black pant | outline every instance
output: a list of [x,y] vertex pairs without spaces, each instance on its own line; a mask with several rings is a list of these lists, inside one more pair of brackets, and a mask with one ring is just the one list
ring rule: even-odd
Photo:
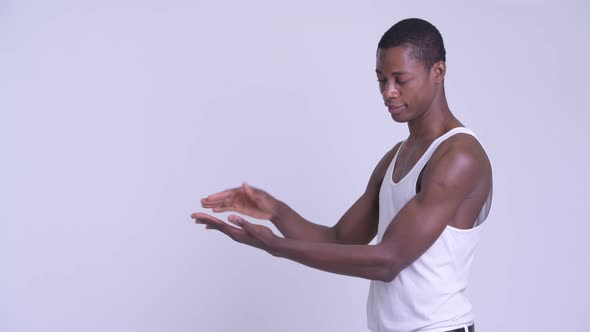
[[[465,332],[465,329],[463,328],[459,328],[457,329],[456,329],[448,331],[449,332]],[[475,328],[473,323],[472,325],[468,326],[468,332],[475,332]]]

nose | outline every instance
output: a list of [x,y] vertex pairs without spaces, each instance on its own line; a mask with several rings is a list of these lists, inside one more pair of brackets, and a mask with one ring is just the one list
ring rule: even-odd
[[387,82],[387,84],[383,87],[382,94],[384,100],[387,100],[393,98],[398,98],[400,95],[399,91],[396,89],[395,85],[389,82]]

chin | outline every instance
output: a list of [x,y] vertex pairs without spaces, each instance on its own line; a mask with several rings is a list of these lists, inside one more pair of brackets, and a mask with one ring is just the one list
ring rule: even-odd
[[395,122],[400,123],[406,123],[411,119],[408,119],[401,114],[399,115],[391,115],[392,118]]

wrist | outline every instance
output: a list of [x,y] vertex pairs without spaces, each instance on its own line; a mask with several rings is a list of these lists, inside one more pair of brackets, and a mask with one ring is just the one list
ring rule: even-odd
[[269,220],[275,225],[280,222],[284,213],[286,205],[281,201],[277,199],[276,198],[271,212],[271,216]]
[[276,257],[285,258],[287,258],[287,253],[291,240],[279,236],[275,236],[275,238],[273,239],[268,247],[267,252]]

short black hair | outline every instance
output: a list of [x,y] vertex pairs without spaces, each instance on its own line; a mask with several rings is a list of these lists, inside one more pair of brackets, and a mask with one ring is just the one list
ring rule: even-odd
[[416,18],[409,18],[398,22],[385,32],[378,44],[378,48],[388,48],[409,45],[414,49],[410,52],[414,58],[423,62],[427,69],[431,68],[433,64],[439,61],[446,61],[446,53],[442,37],[440,33],[436,27],[430,23],[422,19]]

